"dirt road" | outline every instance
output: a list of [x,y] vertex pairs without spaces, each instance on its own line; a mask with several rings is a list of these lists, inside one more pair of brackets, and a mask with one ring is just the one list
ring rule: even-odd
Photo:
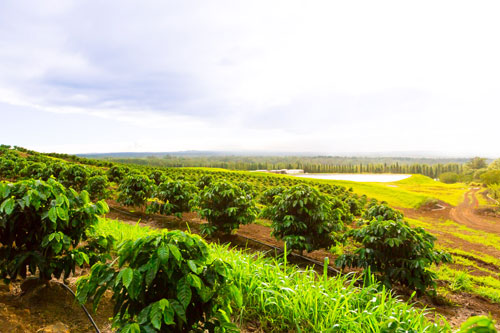
[[470,228],[484,231],[500,235],[500,219],[492,217],[488,217],[475,214],[474,209],[478,208],[478,201],[476,196],[477,192],[481,190],[480,188],[472,188],[465,194],[464,201],[457,206],[451,209],[449,213],[451,219]]

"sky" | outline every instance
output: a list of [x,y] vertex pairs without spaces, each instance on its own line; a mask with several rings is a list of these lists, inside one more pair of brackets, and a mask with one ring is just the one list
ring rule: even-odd
[[310,152],[346,155],[364,153],[420,152],[447,156],[500,157],[500,26],[498,1],[271,1],[267,0],[155,1],[42,1],[1,0],[0,10],[0,142],[45,152],[80,153],[134,151],[177,151],[188,150]]

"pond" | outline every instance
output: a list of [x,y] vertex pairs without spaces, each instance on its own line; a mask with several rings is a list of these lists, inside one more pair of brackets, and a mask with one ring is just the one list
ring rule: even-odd
[[328,174],[305,174],[297,175],[297,177],[334,180],[340,180],[360,182],[393,182],[405,179],[410,177],[412,175],[404,174]]

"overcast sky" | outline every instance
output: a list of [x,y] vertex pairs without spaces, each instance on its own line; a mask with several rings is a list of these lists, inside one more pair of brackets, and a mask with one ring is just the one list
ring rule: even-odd
[[0,5],[0,143],[24,146],[35,150],[74,153],[124,151],[235,150],[342,153],[412,151],[438,152],[450,156],[500,156],[500,1],[256,1],[85,1],[43,1],[1,0]]

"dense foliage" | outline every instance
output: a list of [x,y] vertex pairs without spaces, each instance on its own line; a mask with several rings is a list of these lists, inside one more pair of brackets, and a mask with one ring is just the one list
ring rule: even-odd
[[136,174],[131,174],[133,175],[126,176],[120,184],[118,189],[119,193],[117,200],[119,202],[126,206],[144,206],[148,198],[150,198],[153,192],[154,188],[154,182],[144,175]]
[[92,200],[101,200],[106,199],[111,195],[109,188],[110,185],[106,176],[102,175],[103,176],[96,175],[88,179],[87,184],[84,188],[89,194]]
[[67,187],[71,187],[78,191],[82,190],[87,183],[87,180],[89,176],[89,172],[86,167],[77,164],[73,164],[65,169],[60,173],[59,179],[63,185]]
[[482,174],[480,177],[483,183],[487,185],[500,184],[500,170],[489,170]]
[[25,278],[28,270],[34,275],[37,271],[41,280],[49,280],[53,277],[58,278],[63,274],[66,279],[75,270],[75,266],[81,266],[90,260],[88,251],[83,249],[79,246],[80,242],[87,239],[86,233],[87,229],[97,222],[97,218],[108,211],[107,204],[103,202],[91,203],[88,194],[84,191],[79,194],[72,189],[66,189],[52,178],[46,182],[39,180],[28,180],[15,183],[0,183],[0,274],[7,282],[19,276]]
[[425,292],[429,287],[434,288],[436,275],[428,269],[431,264],[451,261],[451,257],[447,254],[434,250],[434,242],[436,238],[421,228],[411,228],[408,223],[402,220],[389,220],[375,219],[358,229],[352,229],[343,236],[362,245],[352,254],[343,254],[335,261],[339,267],[357,267],[370,268],[372,272],[376,273],[384,284],[390,288],[395,282],[421,292]]
[[201,192],[197,200],[197,204],[199,213],[202,217],[207,219],[208,223],[203,229],[204,233],[211,234],[214,232],[230,233],[238,228],[240,224],[247,224],[253,222],[257,215],[256,203],[251,196],[238,186],[232,183],[225,181],[220,181],[212,183],[204,188]]
[[459,180],[459,176],[457,173],[451,172],[445,172],[447,173],[443,173],[439,176],[439,180],[444,183],[449,184],[453,184],[458,182]]
[[399,220],[403,218],[403,214],[399,211],[392,208],[388,206],[386,202],[377,203],[379,202],[372,200],[365,211],[362,216],[364,220],[370,221],[374,219],[389,220]]
[[337,199],[322,194],[316,189],[306,185],[296,185],[284,191],[274,199],[272,204],[266,210],[264,215],[272,220],[272,235],[285,241],[289,249],[296,250],[302,252],[305,250],[309,252],[321,248],[327,248],[334,244],[336,233],[342,231],[344,226],[342,220],[347,213],[344,208],[335,208]]
[[201,238],[178,231],[171,231],[147,236],[134,240],[127,240],[120,245],[118,252],[118,265],[98,263],[92,267],[90,275],[79,280],[77,286],[77,298],[82,305],[87,300],[92,298],[96,309],[104,292],[111,288],[115,303],[113,323],[122,332],[151,332],[160,331],[179,332],[208,330],[212,332],[216,327],[220,327],[234,330],[236,328],[230,321],[229,317],[231,313],[230,302],[233,298],[241,307],[241,293],[227,279],[230,266],[222,261],[210,257],[208,246]]
[[182,213],[191,211],[192,207],[193,199],[197,193],[197,187],[193,184],[189,182],[181,180],[176,180],[162,183],[156,188],[153,194],[153,199],[148,203],[147,212],[152,213],[158,213],[168,215],[174,214],[180,218]]

